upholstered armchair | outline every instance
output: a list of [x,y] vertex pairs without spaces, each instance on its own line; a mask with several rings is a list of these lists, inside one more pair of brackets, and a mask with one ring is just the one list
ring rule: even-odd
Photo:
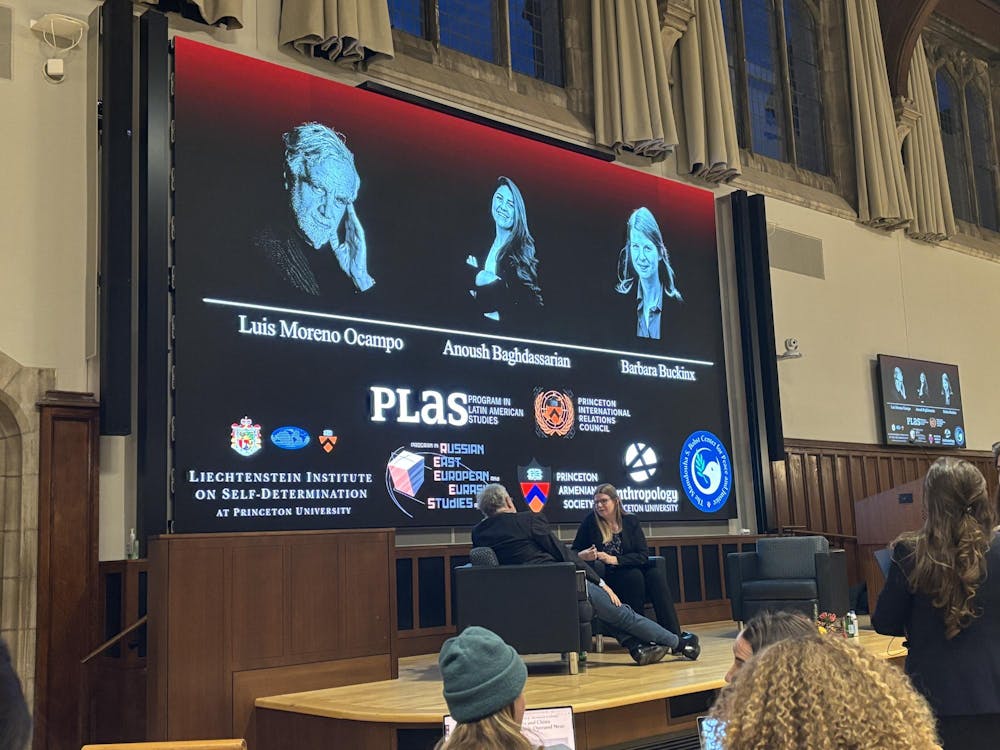
[[745,622],[758,612],[766,610],[788,610],[799,611],[811,618],[818,612],[831,612],[841,616],[847,613],[849,601],[845,553],[841,550],[830,550],[828,540],[821,536],[764,538],[757,541],[756,552],[731,553],[727,556],[727,586],[734,621]]
[[474,624],[492,630],[522,654],[549,653],[569,654],[570,673],[576,674],[578,670],[578,652],[589,650],[592,637],[591,624],[593,609],[587,598],[585,580],[572,563],[500,566],[492,549],[481,547],[472,549],[469,564],[455,569],[455,619],[459,632]]

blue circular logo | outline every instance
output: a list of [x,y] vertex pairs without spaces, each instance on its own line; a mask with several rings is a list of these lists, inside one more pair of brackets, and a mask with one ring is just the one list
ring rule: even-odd
[[964,445],[965,441],[964,429],[960,426],[956,426],[954,432],[956,445],[960,446]]
[[728,499],[732,486],[732,468],[728,452],[720,439],[709,431],[698,431],[691,434],[684,443],[680,455],[680,474],[681,484],[687,496],[694,506],[703,512],[710,513],[717,511],[723,507]]
[[271,433],[270,438],[271,442],[277,447],[286,450],[298,450],[303,448],[309,443],[310,439],[309,433],[303,429],[295,426],[284,426],[276,429]]

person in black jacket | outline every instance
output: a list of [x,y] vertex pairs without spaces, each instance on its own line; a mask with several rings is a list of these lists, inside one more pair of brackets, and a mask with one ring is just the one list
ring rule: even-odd
[[648,546],[637,516],[623,513],[620,497],[615,487],[608,483],[597,487],[594,498],[594,511],[584,519],[577,531],[572,547],[584,561],[593,563],[625,603],[629,604],[635,611],[642,612],[648,599],[653,605],[658,623],[671,632],[682,633],[674,605],[673,595],[663,572],[649,561]]
[[518,512],[505,488],[498,484],[489,484],[477,496],[477,506],[486,518],[472,529],[472,546],[493,548],[500,565],[572,562],[586,574],[589,598],[597,617],[609,626],[613,635],[641,666],[660,660],[669,653],[695,660],[701,652],[697,637],[691,634],[681,636],[638,614],[620,599],[602,578],[574,552],[556,538],[544,517],[532,512]]
[[916,688],[925,695],[937,718],[944,750],[995,748],[1000,734],[1000,540],[996,534],[997,510],[988,495],[985,479],[978,469],[964,460],[942,457],[933,463],[924,481],[925,524],[920,531],[903,535],[893,544],[893,563],[871,620],[878,633],[907,637],[906,670]]
[[18,676],[13,667],[6,642],[0,640],[0,750],[26,750],[30,738],[32,723]]
[[538,261],[536,257],[534,240],[528,227],[525,204],[518,186],[509,178],[500,176],[492,199],[491,210],[495,226],[495,237],[481,264],[474,254],[467,257],[466,264],[475,271],[469,293],[475,301],[478,312],[485,318],[499,322],[515,319],[521,322],[532,321],[534,315],[544,304],[538,280]]

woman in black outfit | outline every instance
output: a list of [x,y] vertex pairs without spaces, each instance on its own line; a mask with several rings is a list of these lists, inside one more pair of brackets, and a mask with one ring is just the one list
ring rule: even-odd
[[944,750],[996,748],[1000,734],[1000,541],[996,532],[997,506],[988,496],[985,478],[971,463],[945,456],[934,462],[924,481],[925,524],[920,531],[902,535],[893,545],[893,564],[871,621],[878,633],[907,637],[906,671],[916,688],[927,698],[937,718],[939,732]]
[[654,606],[658,623],[670,632],[683,634],[675,611],[672,593],[663,572],[650,563],[647,543],[636,515],[624,514],[616,488],[608,483],[597,488],[594,498],[594,511],[581,522],[572,546],[583,560],[603,564],[603,576],[622,601],[641,614],[648,599]]

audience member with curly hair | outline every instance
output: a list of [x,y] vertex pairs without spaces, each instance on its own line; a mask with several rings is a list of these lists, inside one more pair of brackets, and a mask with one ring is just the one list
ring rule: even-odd
[[725,682],[731,683],[745,663],[755,654],[767,647],[785,639],[817,634],[817,624],[801,613],[792,611],[775,611],[765,610],[757,613],[748,621],[735,640],[732,648],[734,659],[733,663],[725,676]]
[[731,685],[724,688],[712,710],[719,745],[725,750],[779,749],[784,750],[938,750],[933,717],[925,700],[912,687],[902,671],[866,651],[850,639],[818,634],[783,640],[762,650],[741,669]]
[[935,460],[924,481],[925,524],[920,531],[903,535],[893,544],[893,563],[871,621],[878,633],[907,637],[906,669],[916,688],[925,695],[938,719],[938,727],[945,750],[995,748],[1000,736],[1000,542],[996,533],[997,511],[995,502],[989,498],[984,476],[968,461],[945,457]]

